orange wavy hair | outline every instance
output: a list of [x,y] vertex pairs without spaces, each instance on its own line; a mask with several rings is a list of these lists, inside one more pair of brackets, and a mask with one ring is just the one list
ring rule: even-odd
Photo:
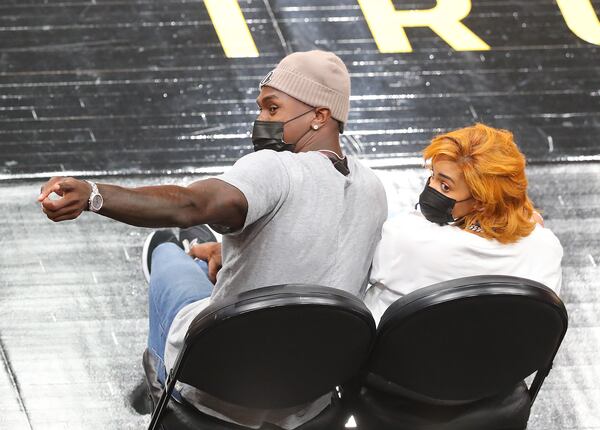
[[456,130],[435,137],[425,149],[423,155],[426,162],[433,162],[437,157],[444,156],[457,163],[463,174],[467,185],[474,199],[478,202],[481,209],[467,215],[460,221],[459,226],[466,228],[477,223],[482,229],[481,235],[489,239],[495,239],[502,243],[512,243],[530,234],[536,226],[532,219],[534,208],[527,194],[527,179],[525,173],[525,158],[516,145],[511,132],[477,123],[472,126]]

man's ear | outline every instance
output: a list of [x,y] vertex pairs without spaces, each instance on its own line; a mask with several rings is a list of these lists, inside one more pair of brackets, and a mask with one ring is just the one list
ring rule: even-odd
[[331,111],[327,108],[319,107],[315,109],[315,120],[314,118],[311,124],[311,128],[314,124],[320,128],[324,126],[331,117]]

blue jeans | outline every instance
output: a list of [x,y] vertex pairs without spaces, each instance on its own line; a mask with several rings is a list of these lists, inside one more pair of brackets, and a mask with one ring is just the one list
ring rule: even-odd
[[164,363],[165,346],[170,327],[177,313],[185,306],[193,302],[209,297],[213,289],[213,285],[208,277],[208,267],[205,261],[193,259],[174,243],[167,242],[156,247],[152,255],[151,272],[149,290],[149,325],[148,350],[159,360],[158,379],[164,386],[166,379],[166,371]]

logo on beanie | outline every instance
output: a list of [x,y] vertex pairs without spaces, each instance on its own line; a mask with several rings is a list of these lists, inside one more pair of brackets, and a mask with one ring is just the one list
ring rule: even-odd
[[272,79],[274,72],[275,71],[270,71],[261,81],[259,87],[259,89],[268,84]]

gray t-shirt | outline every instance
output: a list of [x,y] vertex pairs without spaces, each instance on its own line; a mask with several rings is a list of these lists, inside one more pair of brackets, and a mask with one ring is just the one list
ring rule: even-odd
[[[316,151],[303,153],[278,152],[263,150],[243,157],[226,173],[218,178],[238,188],[248,200],[248,210],[245,224],[241,230],[223,236],[223,263],[211,298],[187,305],[177,315],[171,326],[166,346],[165,359],[167,370],[172,367],[190,323],[210,303],[249,290],[266,286],[290,283],[315,284],[339,288],[363,298],[375,248],[381,237],[381,229],[387,215],[387,204],[384,188],[375,174],[353,157],[348,157],[349,176],[342,176],[324,154]],[[290,430],[314,417],[329,404],[329,394],[310,405],[275,411],[256,411],[229,405],[184,387],[182,394],[202,411],[229,421],[256,428],[266,421]]]

